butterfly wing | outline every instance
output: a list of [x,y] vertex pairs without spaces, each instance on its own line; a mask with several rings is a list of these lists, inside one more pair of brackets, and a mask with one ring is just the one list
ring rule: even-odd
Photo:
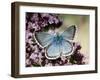
[[38,43],[40,43],[38,44],[42,46],[43,47],[47,47],[50,43],[51,45],[51,43],[53,39],[53,35],[50,34],[46,32],[39,32],[35,34],[35,38],[37,42]]
[[73,25],[71,26],[64,31],[61,35],[63,38],[61,49],[63,57],[65,55],[71,55],[73,51],[73,45],[71,41],[72,40],[73,40],[75,35],[76,29],[76,27],[77,26]]
[[55,59],[59,57],[61,52],[60,49],[60,45],[58,44],[55,43],[57,42],[53,42],[47,47],[46,52],[46,57],[50,59]]
[[66,56],[70,55],[72,53],[73,49],[73,44],[70,42],[66,40],[63,40],[61,46],[60,47],[63,57],[65,55]]
[[76,30],[76,26],[74,25],[73,25],[68,28],[61,34],[64,39],[67,40],[73,40],[73,39],[75,35]]

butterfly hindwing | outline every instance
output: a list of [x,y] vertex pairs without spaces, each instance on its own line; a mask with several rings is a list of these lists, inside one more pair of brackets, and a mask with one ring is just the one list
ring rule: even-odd
[[52,42],[47,48],[47,49],[46,53],[48,58],[53,59],[54,59],[60,56],[61,51],[60,50],[60,45],[58,43],[56,46],[55,42]]
[[67,56],[68,55],[72,52],[73,48],[73,47],[72,43],[66,40],[63,40],[62,42],[62,46],[61,44],[60,49],[62,53],[62,55],[66,55]]

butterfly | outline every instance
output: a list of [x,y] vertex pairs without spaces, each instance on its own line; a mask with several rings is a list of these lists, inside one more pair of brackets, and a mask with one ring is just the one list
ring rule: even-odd
[[56,59],[60,57],[61,56],[68,56],[72,54],[74,49],[73,45],[73,41],[76,31],[76,27],[77,26],[73,25],[69,27],[62,33],[59,33],[51,34],[47,32],[39,32],[35,33],[34,38],[37,44],[41,46],[40,47],[44,48],[45,50],[45,54],[46,58],[51,59]]

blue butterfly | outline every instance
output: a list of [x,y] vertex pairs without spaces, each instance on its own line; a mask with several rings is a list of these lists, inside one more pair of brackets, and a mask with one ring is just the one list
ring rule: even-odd
[[35,34],[35,39],[37,43],[38,44],[43,48],[45,49],[45,56],[49,59],[56,59],[60,57],[61,56],[66,56],[71,55],[74,49],[72,41],[74,38],[76,31],[76,27],[77,26],[73,25],[69,27],[62,33],[61,34],[57,33],[53,35],[54,34],[50,34],[46,32],[39,32]]

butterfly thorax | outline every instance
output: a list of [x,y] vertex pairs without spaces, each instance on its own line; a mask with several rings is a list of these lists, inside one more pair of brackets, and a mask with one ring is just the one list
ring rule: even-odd
[[62,44],[63,38],[61,35],[57,34],[56,34],[53,39],[53,43],[55,43],[57,45]]

